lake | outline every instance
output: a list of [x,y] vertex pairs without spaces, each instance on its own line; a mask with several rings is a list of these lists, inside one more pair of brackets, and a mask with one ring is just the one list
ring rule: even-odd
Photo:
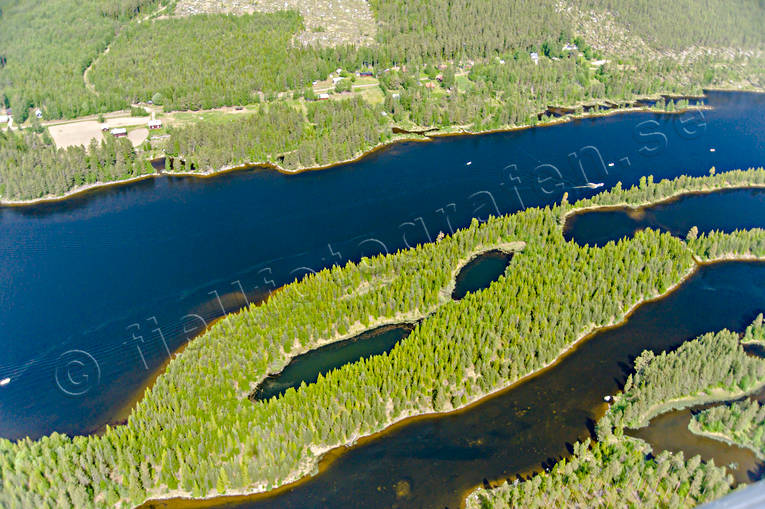
[[480,219],[559,201],[566,192],[570,201],[596,193],[586,183],[634,185],[644,174],[666,179],[682,174],[703,175],[714,165],[718,171],[762,165],[765,158],[765,95],[710,92],[707,103],[716,109],[671,115],[634,113],[579,120],[555,126],[475,136],[457,136],[397,144],[354,163],[327,170],[288,175],[264,169],[235,172],[214,178],[164,177],[91,192],[60,202],[0,209],[0,379],[10,378],[12,382],[0,388],[0,437],[37,437],[55,431],[73,434],[89,433],[124,417],[126,408],[167,357],[219,316],[265,297],[273,289],[324,267],[416,245],[468,225],[473,217]]

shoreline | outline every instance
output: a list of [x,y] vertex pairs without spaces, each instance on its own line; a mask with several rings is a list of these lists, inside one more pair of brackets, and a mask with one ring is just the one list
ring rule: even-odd
[[[93,191],[130,184],[148,178],[171,177],[187,177],[208,178],[221,176],[231,172],[261,169],[274,170],[286,175],[296,175],[304,172],[325,170],[354,163],[388,147],[405,142],[430,142],[436,139],[457,136],[477,136],[518,131],[535,128],[550,127],[582,119],[607,117],[612,115],[632,113],[681,114],[691,110],[714,110],[710,105],[690,106],[674,111],[657,110],[649,106],[616,108],[590,113],[568,114],[535,124],[515,125],[477,131],[471,131],[462,126],[456,125],[443,128],[425,128],[426,134],[419,135],[410,133],[397,135],[386,141],[377,144],[347,159],[321,165],[287,169],[274,162],[251,162],[224,166],[220,168],[195,171],[166,172],[161,170],[121,180],[88,184],[74,188],[60,195],[47,195],[39,198],[11,200],[0,198],[0,208],[5,207],[12,208],[59,202]],[[663,98],[701,100],[707,96],[661,94],[635,97],[632,102],[644,100],[658,100]],[[703,89],[718,92],[742,92],[740,89]],[[765,93],[765,90],[751,90],[750,93]]]
[[765,188],[765,183],[738,183],[730,185],[723,185],[727,183],[721,183],[721,186],[716,188],[706,186],[697,190],[680,190],[672,194],[658,200],[642,202],[638,204],[631,204],[624,202],[617,204],[601,205],[595,204],[576,208],[575,205],[561,216],[565,228],[565,223],[571,217],[580,214],[595,212],[607,212],[616,211],[633,212],[642,209],[670,203],[679,200],[686,196],[704,195],[720,192],[747,189],[761,189]]
[[[692,417],[689,422],[688,426],[688,430],[692,433],[699,436],[708,438],[722,442],[730,446],[734,446],[752,451],[760,461],[765,461],[765,454],[761,451],[750,445],[736,442],[729,437],[729,436],[719,432],[712,432],[704,431],[694,418]],[[720,401],[720,403],[724,403],[724,401]]]

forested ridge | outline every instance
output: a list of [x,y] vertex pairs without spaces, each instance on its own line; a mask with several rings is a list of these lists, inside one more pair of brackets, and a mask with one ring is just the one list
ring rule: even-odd
[[[647,12],[666,11],[655,33],[657,53],[601,55],[589,45],[588,33],[577,34],[571,19],[557,2],[518,0],[468,2],[377,0],[371,3],[379,24],[378,43],[368,47],[342,46],[319,48],[297,45],[294,35],[304,28],[301,16],[295,11],[233,15],[172,16],[174,5],[163,0],[98,1],[85,4],[64,0],[20,2],[1,0],[0,13],[0,106],[11,106],[17,125],[38,107],[44,119],[68,118],[126,108],[133,102],[153,103],[168,111],[263,103],[252,117],[224,123],[198,120],[185,131],[174,129],[171,142],[155,141],[138,148],[138,158],[165,153],[193,162],[193,170],[210,170],[247,163],[268,163],[291,169],[326,165],[351,158],[390,139],[390,126],[474,132],[534,124],[549,118],[541,114],[550,105],[574,106],[577,112],[607,100],[621,103],[660,93],[699,95],[703,87],[741,84],[762,88],[765,65],[761,24],[765,9],[751,0],[736,0],[736,9],[718,0],[690,0],[666,6],[655,0],[628,1],[578,0],[565,5],[575,9],[612,10],[624,26],[648,32]],[[26,156],[12,151],[6,143],[0,162],[0,196],[6,199],[25,200],[66,193],[85,182],[121,180],[134,174],[121,169],[61,168],[57,165],[19,166]],[[357,94],[354,101],[320,101],[340,104],[318,105],[312,82],[326,78],[339,67],[345,77],[335,88],[336,93]],[[354,71],[371,71],[377,83],[373,100],[359,90],[351,92]],[[690,56],[662,49],[696,46],[725,47],[739,43],[742,52],[695,52]],[[229,154],[224,153],[227,138],[237,141]],[[87,77],[95,90],[86,88],[83,72],[92,64]],[[669,27],[684,36],[683,40],[672,40]],[[575,52],[562,49],[575,42]],[[63,161],[63,154],[45,159]],[[538,64],[529,55],[539,53]]]
[[[765,360],[747,356],[740,343],[738,334],[725,330],[715,333],[709,333],[687,342],[674,351],[657,353],[645,351],[638,357],[623,389],[597,424],[598,442],[587,440],[574,445],[572,456],[557,463],[549,473],[541,473],[526,481],[505,484],[493,489],[478,489],[468,497],[468,509],[521,507],[528,508],[567,507],[693,507],[720,497],[730,491],[734,479],[721,467],[716,466],[713,461],[702,463],[699,455],[686,460],[683,454],[665,451],[655,457],[649,454],[651,448],[644,441],[626,436],[623,429],[644,425],[651,418],[667,410],[671,404],[696,398],[701,394],[718,394],[721,389],[728,393],[751,390],[765,380]],[[759,406],[751,406],[736,416],[742,423],[765,413]],[[718,422],[718,414],[701,413],[702,422]]]
[[[0,1],[0,98],[12,107],[19,122],[25,119],[30,107],[42,109],[45,118],[66,118],[122,109],[132,101],[147,101],[156,97],[170,109],[200,108],[249,103],[261,92],[300,90],[339,66],[351,71],[369,67],[378,74],[391,66],[485,61],[521,52],[537,51],[543,56],[562,58],[562,46],[575,40],[574,25],[561,6],[612,16],[658,48],[739,47],[757,61],[755,53],[763,47],[762,25],[765,20],[765,7],[760,0],[686,0],[669,4],[655,0],[574,0],[560,4],[553,0],[448,1],[444,0],[376,0],[371,3],[379,26],[377,43],[371,46],[305,47],[295,42],[295,34],[303,29],[302,19],[297,12],[256,13],[239,16],[200,14],[183,18],[173,16],[173,4],[164,0],[136,0],[80,2],[61,0],[21,2],[14,0]],[[672,53],[673,73],[683,74],[686,66],[703,62],[706,75],[733,61],[719,55],[679,59]],[[649,58],[624,65],[647,80],[661,79]],[[96,92],[86,89],[82,72],[95,61],[91,74]],[[168,6],[161,19],[144,19],[159,7]],[[579,42],[586,44],[587,34],[580,34]],[[632,56],[612,55],[629,61]]]
[[[602,248],[581,247],[562,238],[561,217],[576,207],[566,203],[558,207],[528,210],[478,223],[434,243],[325,270],[284,288],[265,303],[227,317],[186,347],[141,399],[124,426],[110,428],[101,436],[69,438],[57,433],[37,441],[0,442],[1,504],[8,507],[56,505],[132,505],[174,489],[196,498],[241,488],[258,491],[276,487],[309,471],[322,451],[376,431],[407,416],[459,407],[547,365],[584,333],[620,319],[634,304],[667,291],[694,267],[691,251],[682,240],[650,230]],[[294,355],[380,323],[434,311],[390,352],[343,366],[311,384],[264,402],[252,402],[246,397],[267,374],[282,369]],[[506,274],[488,288],[456,301],[445,300],[457,267],[476,252],[515,242],[526,242],[523,252],[515,256]],[[666,192],[679,190],[675,184],[654,183],[620,192],[621,201],[637,202],[655,186]],[[740,185],[765,181],[765,169],[734,173],[729,178]],[[722,174],[684,182],[690,187],[726,185]],[[747,241],[744,232],[731,241]]]
[[580,4],[583,9],[599,12],[605,10],[614,15],[619,22],[628,26],[642,38],[658,49],[682,49],[692,47],[762,47],[763,41],[762,27],[765,23],[765,3],[761,0],[675,0],[671,2],[663,2],[659,0],[581,0]]
[[41,107],[48,118],[74,117],[101,111],[117,110],[126,107],[123,95],[94,95],[86,89],[82,74],[94,58],[103,52],[121,26],[134,17],[155,8],[163,0],[92,0],[88,2],[73,0],[0,0],[0,107],[12,107],[17,124],[27,118],[30,108]]

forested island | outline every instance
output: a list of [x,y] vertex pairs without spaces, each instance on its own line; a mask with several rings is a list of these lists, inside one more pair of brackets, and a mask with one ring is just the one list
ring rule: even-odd
[[[706,2],[702,10],[693,2],[576,0],[571,2],[504,0],[500,2],[425,2],[375,1],[363,6],[376,21],[375,44],[351,43],[338,35],[336,44],[303,44],[298,42],[310,29],[322,33],[310,14],[293,10],[229,14],[208,12],[191,0],[134,0],[83,5],[70,0],[16,2],[0,1],[0,106],[11,110],[16,127],[0,131],[0,201],[22,201],[61,195],[90,185],[124,180],[155,172],[148,160],[167,157],[179,161],[166,170],[204,173],[247,164],[270,164],[288,170],[325,166],[356,157],[395,138],[391,127],[449,132],[478,132],[532,125],[552,119],[547,107],[565,106],[573,117],[633,105],[636,98],[660,98],[657,108],[672,111],[685,106],[683,96],[700,96],[704,87],[763,89],[762,7],[746,0]],[[116,151],[91,142],[65,149],[56,146],[41,124],[58,119],[101,118],[105,113],[132,107],[169,115],[175,110],[204,111],[222,107],[248,107],[237,113],[177,123],[171,115],[159,133]],[[663,12],[659,24],[646,12]]]
[[[668,292],[695,271],[698,262],[765,257],[765,231],[758,229],[730,233],[706,232],[683,239],[649,230],[597,249],[564,241],[561,226],[566,215],[582,208],[612,204],[637,205],[682,193],[765,184],[763,168],[657,182],[647,179],[634,189],[616,189],[581,202],[527,210],[472,225],[434,243],[325,270],[288,285],[265,302],[224,318],[175,357],[134,409],[125,425],[109,427],[103,434],[71,438],[57,433],[38,440],[0,441],[4,506],[134,506],[152,498],[172,496],[208,497],[223,494],[267,491],[313,472],[322,453],[411,416],[460,408],[544,368],[593,330],[619,322],[635,305]],[[638,425],[665,404],[690,399],[708,388],[723,398],[749,391],[762,383],[765,368],[759,359],[745,357],[736,335],[722,332],[701,338],[665,355],[644,354],[636,362],[636,370],[598,428],[600,442],[579,445],[576,454],[583,462],[624,460],[624,484],[642,474],[666,480],[664,489],[653,494],[661,504],[673,505],[676,496],[684,505],[718,496],[730,488],[721,469],[665,455],[652,462],[641,461],[643,444],[621,441],[619,428]],[[247,397],[269,373],[278,372],[297,354],[383,324],[424,318],[391,352],[346,365],[269,401],[253,401]],[[510,246],[523,247],[499,281],[458,301],[450,299],[457,269],[477,253]],[[531,482],[535,490],[559,487],[536,476]],[[697,377],[677,377],[677,365],[699,372]],[[562,463],[553,473],[572,470]],[[715,365],[707,364],[714,349]]]

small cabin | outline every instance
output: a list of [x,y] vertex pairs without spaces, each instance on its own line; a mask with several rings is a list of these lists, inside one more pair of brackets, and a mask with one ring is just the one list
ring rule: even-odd
[[107,123],[103,123],[99,125],[101,131],[104,132],[109,131],[109,127]]
[[333,77],[332,80],[333,84],[335,85],[339,82],[343,80],[343,78],[341,77]]
[[329,94],[325,93],[321,93],[317,96],[319,100],[328,100],[329,98]]
[[539,60],[539,56],[537,52],[534,52],[530,53],[530,56],[535,65],[537,65]]
[[5,124],[9,122],[10,118],[9,116],[4,114],[0,114],[0,124]]
[[110,134],[115,137],[117,138],[122,137],[126,137],[127,135],[127,129],[125,128],[114,128],[110,130]]
[[162,128],[162,121],[157,119],[152,119],[148,121],[148,129],[153,130]]
[[577,45],[573,44],[567,44],[563,46],[562,51],[574,51],[578,50],[578,49]]
[[37,108],[34,113],[37,119],[42,119],[43,115],[41,109]]
[[373,76],[373,72],[371,71],[361,71],[357,74],[361,77],[371,77]]

